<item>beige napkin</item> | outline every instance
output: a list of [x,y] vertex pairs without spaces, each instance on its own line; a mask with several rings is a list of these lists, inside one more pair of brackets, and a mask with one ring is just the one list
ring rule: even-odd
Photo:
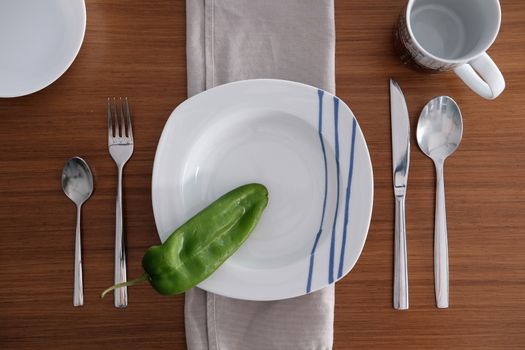
[[[193,95],[209,88],[232,81],[254,78],[276,78],[296,81],[319,87],[330,92],[335,93],[335,76],[334,72],[335,48],[334,9],[333,0],[187,0],[187,51],[188,95]],[[334,288],[330,286],[320,291],[301,297],[278,301],[264,302],[245,301],[224,297],[195,288],[186,293],[185,320],[187,345],[189,350],[328,349],[332,348],[333,336]]]

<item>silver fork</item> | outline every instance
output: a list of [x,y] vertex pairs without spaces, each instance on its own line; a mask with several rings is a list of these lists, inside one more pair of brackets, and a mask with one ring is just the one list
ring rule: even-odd
[[[126,282],[126,262],[125,243],[123,231],[122,194],[122,179],[124,166],[131,156],[134,148],[133,136],[131,122],[131,116],[127,97],[118,99],[114,98],[108,98],[108,144],[109,152],[116,164],[118,169],[118,182],[116,204],[116,222],[115,245],[115,263],[114,284]],[[127,306],[127,287],[116,288],[114,294],[114,305],[118,308],[123,308]]]

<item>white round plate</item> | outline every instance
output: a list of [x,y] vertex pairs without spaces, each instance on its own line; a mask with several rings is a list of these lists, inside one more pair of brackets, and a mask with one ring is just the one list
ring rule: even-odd
[[86,12],[84,0],[0,0],[0,97],[15,97],[30,94],[46,87],[60,77],[68,68],[75,58],[82,44],[86,25]]
[[198,286],[205,290],[230,297],[252,300],[277,300],[303,295],[333,283],[348,273],[357,261],[365,242],[370,222],[373,198],[373,178],[370,158],[364,137],[351,111],[345,103],[329,93],[307,85],[288,81],[267,79],[239,81],[213,88],[188,99],[174,110],[165,126],[157,148],[152,177],[152,198],[155,218],[160,237],[163,241],[181,224],[223,194],[240,185],[255,182],[266,185],[269,192],[269,203],[257,226],[244,245],[213,274]]

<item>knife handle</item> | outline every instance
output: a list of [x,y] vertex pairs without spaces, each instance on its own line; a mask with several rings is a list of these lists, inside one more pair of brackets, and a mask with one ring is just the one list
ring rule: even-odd
[[408,287],[408,277],[407,254],[406,233],[405,200],[405,195],[400,196],[396,196],[395,205],[395,233],[394,256],[394,274],[393,307],[398,310],[405,310],[409,308]]

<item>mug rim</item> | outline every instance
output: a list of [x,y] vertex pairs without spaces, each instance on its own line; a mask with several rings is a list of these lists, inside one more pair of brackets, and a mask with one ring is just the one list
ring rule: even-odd
[[418,0],[409,0],[405,11],[405,15],[406,25],[409,33],[415,45],[426,55],[433,59],[441,62],[455,64],[468,62],[474,59],[487,51],[494,42],[495,41],[500,30],[502,13],[501,12],[501,5],[499,0],[494,0],[497,4],[498,13],[497,14],[497,28],[488,44],[481,51],[469,56],[459,59],[452,59],[442,58],[435,55],[426,50],[418,41],[415,36],[412,30],[410,18],[410,13],[414,4]]

